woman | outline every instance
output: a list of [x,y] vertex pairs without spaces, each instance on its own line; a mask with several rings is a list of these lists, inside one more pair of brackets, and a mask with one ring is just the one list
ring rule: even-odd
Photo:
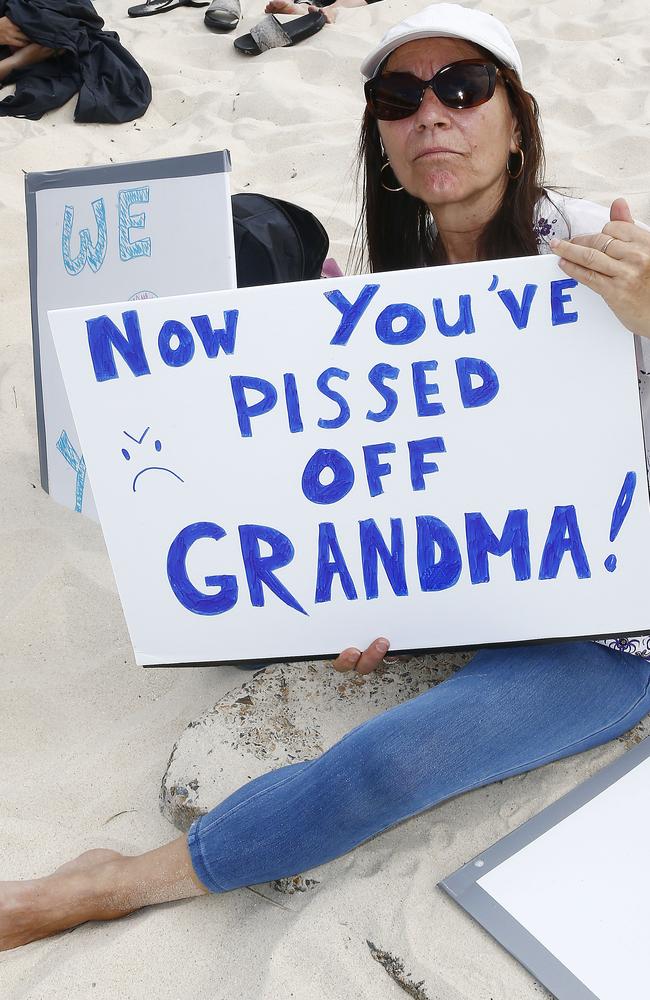
[[[124,857],[112,851],[91,851],[44,879],[0,885],[0,948],[8,949],[92,919],[111,919],[151,904],[268,881],[307,870],[348,851],[371,836],[453,795],[530,769],[609,740],[635,725],[650,709],[650,664],[642,657],[589,641],[480,651],[469,664],[449,680],[355,728],[318,759],[281,768],[249,782],[192,826],[188,835],[138,857]],[[522,89],[520,57],[506,29],[492,17],[454,5],[438,4],[394,27],[364,63],[368,104],[360,143],[366,171],[366,237],[362,241],[374,269],[537,253],[538,240],[550,235],[539,219],[548,211],[538,179],[542,155],[534,102]],[[598,290],[626,325],[636,333],[650,336],[650,236],[632,221],[625,202],[617,200],[604,227],[553,246],[568,274]],[[333,664],[336,670],[373,671],[388,651],[388,639],[379,638],[366,650],[346,649]],[[569,222],[576,222],[579,207],[568,200],[561,204]],[[583,204],[583,216],[598,211]]]

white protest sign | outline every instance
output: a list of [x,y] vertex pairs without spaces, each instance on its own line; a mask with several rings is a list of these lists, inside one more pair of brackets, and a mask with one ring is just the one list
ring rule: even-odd
[[138,663],[155,664],[327,655],[385,634],[395,649],[437,648],[643,631],[650,625],[646,574],[650,559],[650,515],[633,341],[597,295],[564,276],[553,257],[540,257],[327,280],[86,308],[50,314],[57,352],[89,466],[101,521]]
[[184,157],[30,174],[26,178],[26,193],[38,429],[42,485],[53,498],[71,508],[96,517],[94,504],[86,474],[86,463],[74,425],[47,320],[47,310],[80,306],[105,301],[137,300],[189,292],[236,287],[235,262],[229,182],[230,158],[226,151]]

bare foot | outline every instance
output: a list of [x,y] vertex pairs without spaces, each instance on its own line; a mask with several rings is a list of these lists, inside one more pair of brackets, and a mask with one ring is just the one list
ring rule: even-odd
[[118,852],[107,850],[92,850],[63,865],[48,877],[20,882],[0,882],[0,953],[76,926],[91,919],[110,919],[133,911],[129,908],[101,905],[101,900],[110,901],[111,871],[115,869],[115,863],[125,859]]
[[208,890],[198,879],[193,869],[186,838],[182,836],[159,848],[136,856],[125,856],[110,850],[95,850],[86,852],[74,860],[63,865],[48,877],[20,882],[0,882],[0,952],[16,948],[92,920],[112,920],[149,905],[208,894]]
[[336,17],[336,13],[326,8],[321,8],[311,4],[301,3],[295,3],[290,0],[269,0],[265,8],[265,13],[274,14],[282,14],[303,15],[310,12],[322,12],[329,23],[333,23]]
[[99,863],[123,857],[119,852],[107,849],[94,849],[83,853],[76,858],[62,865],[55,870],[55,874],[76,869],[81,870],[90,868]]

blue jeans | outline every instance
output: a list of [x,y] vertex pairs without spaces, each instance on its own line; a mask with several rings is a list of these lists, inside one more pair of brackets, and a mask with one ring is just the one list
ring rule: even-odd
[[650,661],[586,641],[580,642],[482,650],[455,675],[413,699],[398,705],[353,729],[316,760],[285,766],[250,781],[193,824],[188,834],[189,852],[198,878],[213,893],[296,875],[344,854],[372,836],[451,797],[590,748],[623,734],[650,711]]

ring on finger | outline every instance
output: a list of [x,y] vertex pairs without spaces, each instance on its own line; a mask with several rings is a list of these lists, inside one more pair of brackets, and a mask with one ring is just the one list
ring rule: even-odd
[[605,243],[601,249],[601,253],[606,254],[609,246],[615,239],[616,238],[612,236],[607,239]]

